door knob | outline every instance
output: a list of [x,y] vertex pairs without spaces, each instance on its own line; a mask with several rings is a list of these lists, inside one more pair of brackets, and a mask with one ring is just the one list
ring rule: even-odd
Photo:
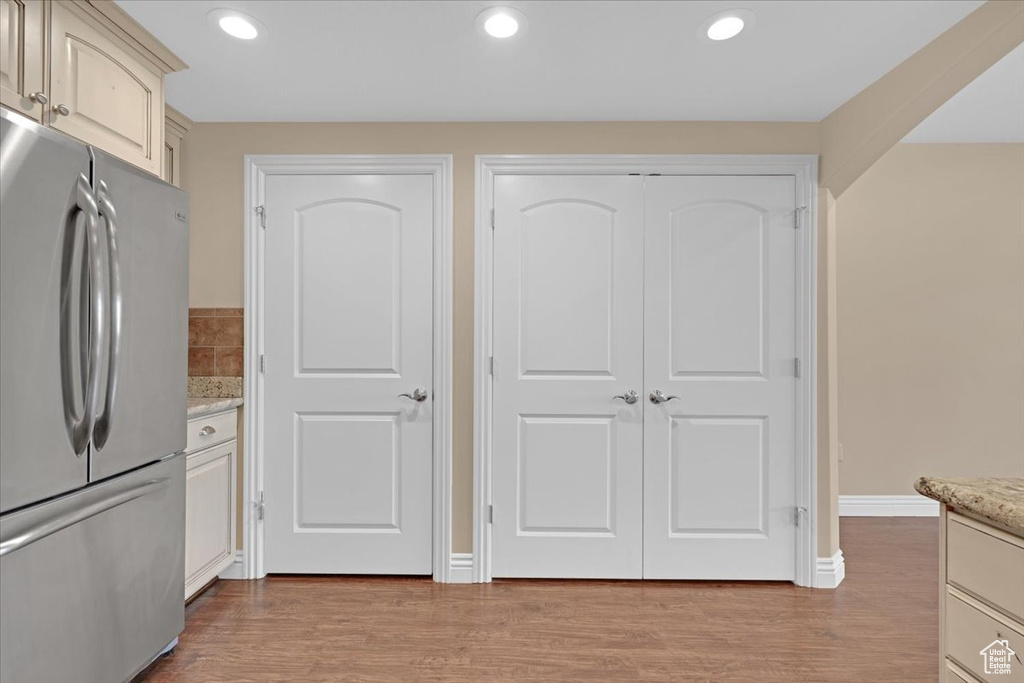
[[666,397],[660,389],[655,389],[649,396],[649,400],[656,405],[679,399],[679,397],[672,395]]
[[407,393],[402,393],[397,396],[400,397],[404,397],[418,402],[422,402],[426,400],[428,396],[427,390],[423,388],[416,388],[411,394]]
[[52,106],[52,111],[56,114],[63,116],[69,116],[70,112],[69,108],[63,104],[56,104]]
[[42,105],[48,104],[48,98],[46,94],[42,92],[34,92],[28,95],[28,99],[35,103]]
[[630,405],[635,404],[638,400],[638,393],[634,390],[630,390],[621,395],[617,395],[612,398],[615,399],[622,399],[625,403]]

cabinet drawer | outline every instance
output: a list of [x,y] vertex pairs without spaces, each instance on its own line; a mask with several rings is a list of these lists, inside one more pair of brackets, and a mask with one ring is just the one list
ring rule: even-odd
[[1024,621],[1024,546],[1024,541],[965,517],[950,512],[947,525],[947,581],[968,591],[1019,621]]
[[1024,653],[1024,627],[996,614],[979,602],[949,586],[946,597],[945,632],[947,655],[979,680],[996,683],[1001,681],[1020,680],[1024,666],[1011,655],[1010,675],[995,673],[986,673],[985,658],[980,652],[995,641],[1006,640],[1010,649],[1019,657]]
[[187,428],[187,438],[186,453],[192,453],[217,444],[236,438],[237,420],[237,411],[233,409],[227,412],[199,417],[188,421]]
[[234,467],[237,442],[232,441],[187,457],[185,492],[185,598],[188,599],[234,560]]

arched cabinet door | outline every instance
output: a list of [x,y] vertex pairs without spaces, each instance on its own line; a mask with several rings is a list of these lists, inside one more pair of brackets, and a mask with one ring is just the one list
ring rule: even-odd
[[48,118],[51,126],[119,157],[157,175],[161,175],[164,131],[163,79],[161,72],[139,55],[121,46],[102,28],[73,5],[62,3],[52,3],[51,84]]

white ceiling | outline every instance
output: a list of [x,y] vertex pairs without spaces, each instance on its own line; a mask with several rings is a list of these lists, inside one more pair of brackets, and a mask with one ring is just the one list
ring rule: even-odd
[[938,109],[907,136],[903,142],[927,143],[965,142],[988,143],[1013,142],[1024,143],[1024,44],[1012,51]]
[[[505,43],[478,34],[473,20],[481,10],[503,1],[372,1],[352,2],[252,0],[119,0],[119,4],[192,67],[167,79],[168,101],[194,120],[209,121],[637,120],[819,120],[980,5],[982,0],[838,0],[756,1],[745,0],[669,1],[507,1],[527,14],[529,31]],[[744,7],[756,12],[755,25],[734,40],[716,43],[698,39],[698,27],[717,11]],[[247,43],[230,38],[208,23],[206,13],[223,6],[249,13],[268,28],[266,39]]]

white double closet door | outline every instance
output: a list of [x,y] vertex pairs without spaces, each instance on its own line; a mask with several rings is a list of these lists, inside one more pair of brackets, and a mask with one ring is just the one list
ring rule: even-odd
[[791,176],[499,176],[495,180],[492,462],[492,574],[496,577],[735,579],[793,580],[796,575],[795,382],[795,178]]

